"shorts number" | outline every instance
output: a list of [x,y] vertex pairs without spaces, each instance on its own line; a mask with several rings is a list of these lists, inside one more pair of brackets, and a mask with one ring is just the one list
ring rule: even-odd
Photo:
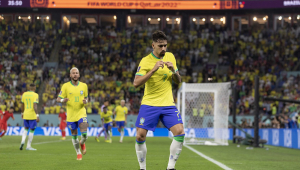
[[167,77],[167,74],[164,74],[163,81],[165,81]]
[[85,122],[87,122],[87,118],[83,118],[83,122],[87,123]]
[[[26,101],[27,109],[31,109],[31,99],[26,99]],[[29,101],[29,102],[28,103],[28,101]]]
[[75,96],[75,102],[79,102],[79,96]]

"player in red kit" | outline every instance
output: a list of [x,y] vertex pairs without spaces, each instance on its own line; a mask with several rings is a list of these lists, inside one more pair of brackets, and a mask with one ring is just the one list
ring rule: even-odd
[[66,139],[65,136],[66,134],[65,129],[67,125],[66,120],[67,116],[65,110],[66,109],[61,108],[60,111],[59,116],[60,124],[60,128],[62,135],[62,136],[61,140],[65,140]]
[[2,115],[2,118],[0,122],[0,140],[2,136],[4,136],[7,130],[7,121],[11,116],[14,121],[13,111],[14,113],[14,109],[12,106],[9,110],[9,111],[2,112],[2,114],[0,111],[0,118]]

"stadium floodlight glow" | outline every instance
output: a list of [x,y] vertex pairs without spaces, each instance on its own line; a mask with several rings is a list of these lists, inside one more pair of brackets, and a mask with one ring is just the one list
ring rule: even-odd
[[171,19],[167,18],[166,17],[166,21],[169,21]]
[[37,18],[39,21],[39,16]]
[[221,18],[220,21],[223,21],[223,18]]
[[46,19],[49,20],[49,16],[47,16]]
[[151,21],[151,18],[148,18],[148,21]]
[[179,18],[176,18],[176,21],[179,21]]
[[131,18],[132,17],[128,16],[128,23],[131,23]]
[[194,23],[196,20],[196,18],[193,18]]
[[257,21],[257,17],[253,17],[253,21]]
[[266,17],[264,17],[263,20],[266,21]]
[[160,18],[156,19],[159,21],[160,21]]
[[282,16],[279,16],[278,19],[281,20],[282,20]]
[[28,19],[31,19],[30,15],[29,17],[28,15]]
[[205,18],[203,18],[202,21],[205,21]]
[[19,16],[18,19],[21,19],[21,16]]
[[209,20],[214,21],[214,19],[212,18]]
[[118,19],[117,18],[115,14],[114,16],[114,20]]
[[291,17],[287,18],[290,20],[291,20]]
[[298,21],[300,19],[300,15],[298,15],[297,17]]

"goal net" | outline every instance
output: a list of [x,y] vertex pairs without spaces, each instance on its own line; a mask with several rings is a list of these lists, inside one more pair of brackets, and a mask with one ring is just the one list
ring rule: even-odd
[[229,135],[228,126],[229,104],[230,87],[230,83],[183,83],[177,94],[177,107],[182,117],[186,134],[185,139],[185,144],[193,144],[216,145],[228,145],[228,139]]

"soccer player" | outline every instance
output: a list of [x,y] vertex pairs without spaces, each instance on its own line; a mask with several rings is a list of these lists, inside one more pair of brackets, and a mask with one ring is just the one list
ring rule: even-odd
[[36,92],[35,94],[36,87],[35,84],[30,84],[30,91],[23,93],[21,103],[22,101],[21,109],[22,113],[22,117],[24,120],[24,127],[25,127],[24,131],[22,135],[22,139],[20,147],[20,150],[23,150],[23,147],[27,136],[28,130],[29,129],[30,129],[26,150],[33,150],[33,151],[37,150],[31,147],[31,143],[33,139],[34,132],[37,125],[37,122],[39,122],[39,117],[37,109],[37,105],[39,101],[39,96]]
[[152,36],[153,41],[152,44],[153,52],[152,52],[141,60],[133,83],[135,87],[145,84],[145,90],[138,116],[136,123],[137,130],[135,147],[140,169],[146,169],[146,156],[147,150],[145,141],[148,130],[154,131],[159,120],[173,133],[174,137],[170,149],[170,155],[167,170],[174,170],[176,162],[181,152],[185,134],[180,113],[175,106],[172,91],[172,80],[177,84],[181,82],[181,78],[178,71],[175,58],[173,54],[169,52],[166,52],[167,48],[167,36],[161,31],[155,31]]
[[[74,147],[77,154],[77,160],[82,160],[82,155],[86,155],[86,148],[85,143],[87,139],[87,130],[88,124],[85,106],[88,102],[88,86],[84,83],[79,81],[80,76],[78,68],[74,67],[70,70],[70,75],[71,81],[63,84],[62,88],[59,95],[57,99],[57,102],[66,103],[67,107],[67,126],[71,129],[72,137],[72,142]],[[81,135],[81,140],[79,143],[78,136],[78,132],[77,130],[79,126],[82,136]],[[81,146],[82,154],[80,150],[79,145]]]
[[126,123],[128,110],[126,106],[125,108],[125,100],[121,100],[121,106],[117,106],[114,112],[114,115],[116,115],[115,120],[118,127],[118,131],[119,131],[121,135],[120,138],[120,143],[124,142],[123,141],[124,133],[124,127]]
[[3,117],[0,121],[0,139],[4,136],[7,130],[7,121],[11,116],[14,121],[15,119],[13,113],[14,112],[14,108],[12,107],[8,110],[10,111],[0,112],[0,117],[3,116]]
[[59,117],[60,124],[60,128],[62,136],[61,140],[65,140],[66,138],[65,139],[66,131],[65,133],[66,124],[66,120],[67,116],[64,108],[60,108],[60,112],[58,117]]
[[[105,128],[104,129],[104,125],[102,129],[98,134],[96,138],[95,136],[95,139],[98,143],[99,141],[100,143],[99,138],[104,131],[105,139],[106,141],[107,137],[107,134]],[[105,100],[103,105],[101,106],[101,110],[100,115],[101,117],[101,112],[103,112],[103,108],[106,107],[110,106],[109,105],[109,101],[107,100]]]
[[[112,134],[112,129],[111,131],[112,125],[112,112],[107,110],[107,107],[103,107],[103,112],[100,113],[101,118],[103,127],[104,131],[105,130],[109,137],[109,140],[107,140],[107,136],[105,136],[105,142],[112,143],[112,138],[111,140]],[[101,131],[97,136],[99,137],[101,135]]]

